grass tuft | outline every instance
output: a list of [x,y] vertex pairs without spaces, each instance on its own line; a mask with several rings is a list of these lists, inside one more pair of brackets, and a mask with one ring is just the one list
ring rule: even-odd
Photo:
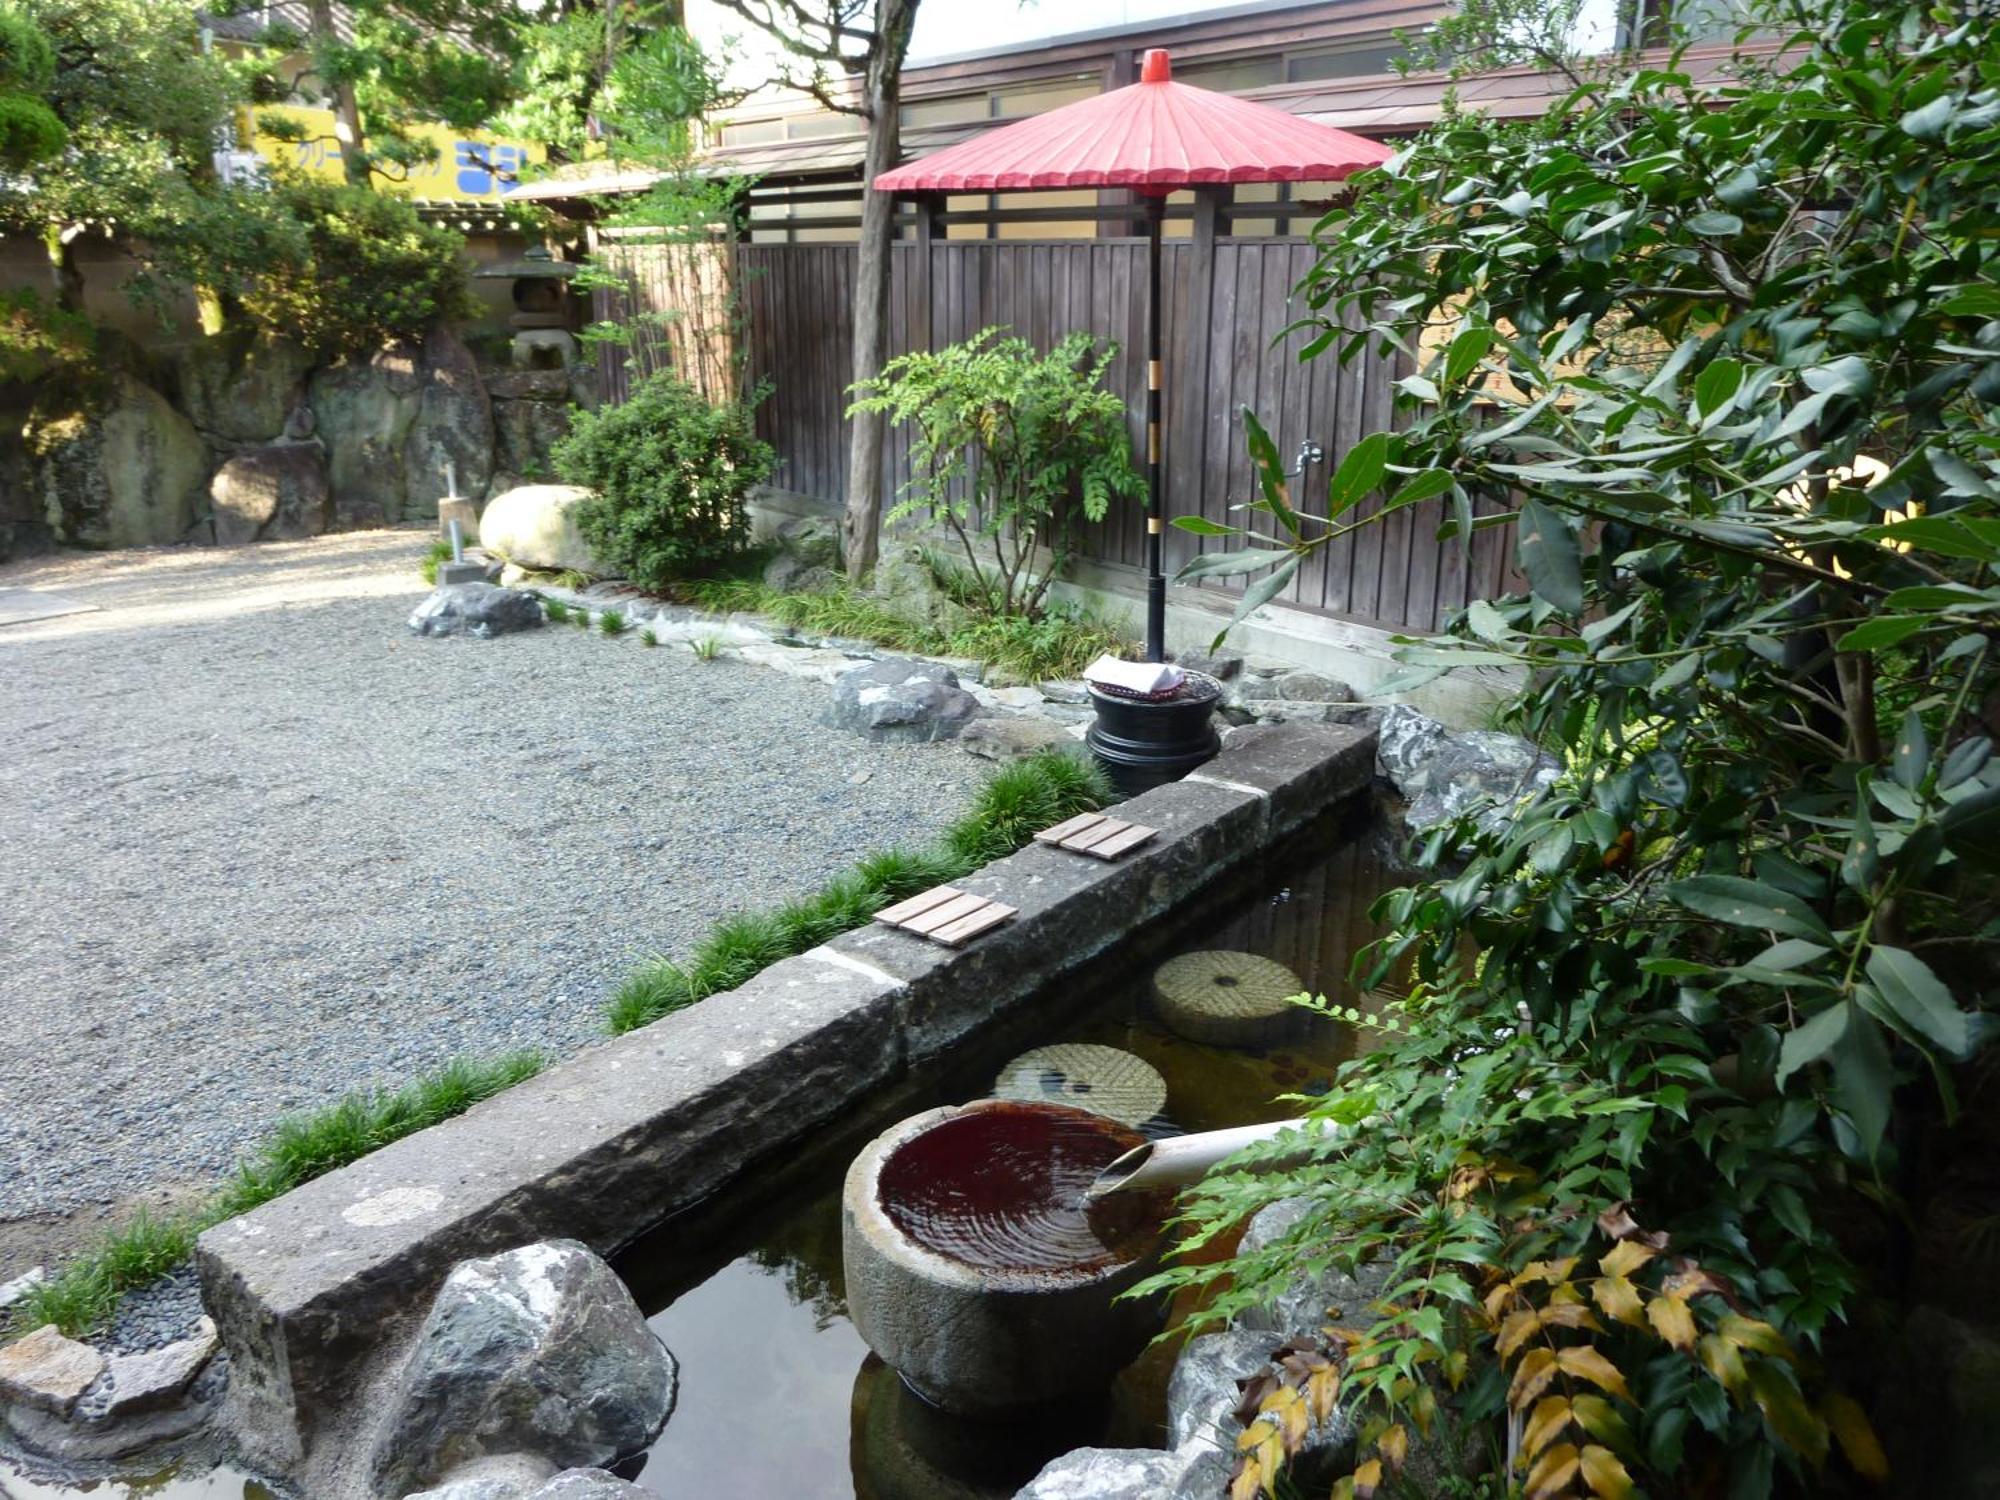
[[642,646],[648,648],[657,648],[660,644],[660,639],[654,626],[650,624],[640,630],[639,639]]
[[432,543],[420,565],[420,573],[425,584],[434,587],[436,583],[438,570],[441,564],[452,558],[452,548],[449,540],[440,540]]
[[598,629],[608,637],[614,637],[623,633],[627,627],[627,622],[622,612],[616,609],[607,609],[599,614],[597,618]]
[[914,619],[879,598],[845,585],[820,593],[787,594],[750,579],[728,578],[691,581],[680,589],[685,598],[712,613],[750,612],[814,634],[866,639],[894,650],[975,658],[1025,681],[1076,677],[1098,655],[1128,652],[1133,644],[1106,623],[1084,611],[1053,605],[1037,620],[972,616],[964,623],[948,629]]
[[107,1325],[122,1295],[159,1279],[189,1258],[200,1231],[255,1207],[415,1131],[441,1122],[539,1072],[546,1062],[540,1053],[517,1052],[486,1060],[457,1059],[399,1090],[350,1093],[328,1108],[282,1121],[267,1144],[198,1210],[162,1218],[143,1211],[30,1293],[11,1311],[9,1332],[21,1333],[52,1323],[70,1337],[81,1337]]
[[696,638],[690,642],[690,648],[697,659],[703,662],[712,662],[719,659],[723,653],[724,641],[719,635],[709,634]]
[[543,601],[547,623],[560,624],[568,622],[571,614],[570,607],[562,601],[546,597]]
[[608,1025],[615,1034],[633,1030],[721,991],[741,986],[764,968],[867,923],[883,907],[965,874],[1026,844],[1039,828],[1108,804],[1116,795],[1095,763],[1051,749],[1009,764],[990,777],[967,814],[950,828],[938,848],[921,851],[891,849],[870,855],[814,893],[768,913],[736,914],[716,924],[684,963],[661,957],[647,961],[625,978],[608,1008]]

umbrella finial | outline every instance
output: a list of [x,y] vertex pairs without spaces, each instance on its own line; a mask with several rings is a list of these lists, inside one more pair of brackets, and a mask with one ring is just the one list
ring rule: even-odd
[[1166,49],[1154,48],[1144,52],[1140,82],[1145,83],[1164,83],[1171,81],[1171,65],[1169,53]]

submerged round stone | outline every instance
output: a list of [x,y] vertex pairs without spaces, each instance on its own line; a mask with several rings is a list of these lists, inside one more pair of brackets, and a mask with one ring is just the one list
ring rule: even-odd
[[914,1243],[969,1267],[992,1271],[1092,1272],[1137,1258],[1151,1246],[1161,1222],[1160,1205],[1148,1194],[1118,1194],[1091,1204],[1085,1193],[1105,1166],[1145,1141],[1144,1135],[1109,1119],[1067,1107],[1028,1103],[996,1102],[945,1120],[899,1145],[882,1165],[878,1179],[878,1201],[886,1217]]

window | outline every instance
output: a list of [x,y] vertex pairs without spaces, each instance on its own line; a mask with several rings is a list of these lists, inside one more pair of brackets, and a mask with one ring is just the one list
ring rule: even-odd
[[1374,45],[1292,55],[1287,60],[1286,80],[1296,82],[1389,73],[1393,60],[1405,55],[1404,48],[1392,42]]
[[985,92],[921,100],[903,105],[901,111],[901,123],[907,127],[921,127],[980,121],[990,118],[990,99]]
[[831,112],[821,112],[790,117],[785,123],[785,138],[789,140],[816,139],[859,134],[863,132],[865,123],[860,116]]
[[1282,60],[1274,56],[1176,66],[1174,70],[1175,81],[1220,92],[1233,92],[1280,83],[1284,78]]
[[784,139],[784,126],[782,120],[769,119],[756,121],[722,123],[719,132],[720,145],[735,146],[772,143]]
[[1095,96],[1103,91],[1101,76],[1092,73],[1075,75],[1069,79],[1041,83],[996,93],[992,97],[992,118],[1016,119],[1041,113],[1064,105]]

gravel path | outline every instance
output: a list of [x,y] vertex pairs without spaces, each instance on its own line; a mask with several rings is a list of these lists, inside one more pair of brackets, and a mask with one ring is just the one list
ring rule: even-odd
[[[607,991],[640,954],[682,951],[720,915],[805,891],[871,848],[924,839],[962,812],[981,775],[956,746],[873,746],[818,723],[827,691],[765,668],[553,628],[490,641],[413,639],[402,622],[423,591],[414,571],[428,538],[402,530],[251,547],[69,556],[0,567],[0,585],[61,590],[104,611],[0,628],[0,843],[8,883],[0,963],[0,1226],[219,1175],[280,1116],[361,1085],[391,1084],[454,1055],[533,1045],[571,1052],[599,1036]],[[17,1223],[0,1241],[0,1279],[36,1260]]]

